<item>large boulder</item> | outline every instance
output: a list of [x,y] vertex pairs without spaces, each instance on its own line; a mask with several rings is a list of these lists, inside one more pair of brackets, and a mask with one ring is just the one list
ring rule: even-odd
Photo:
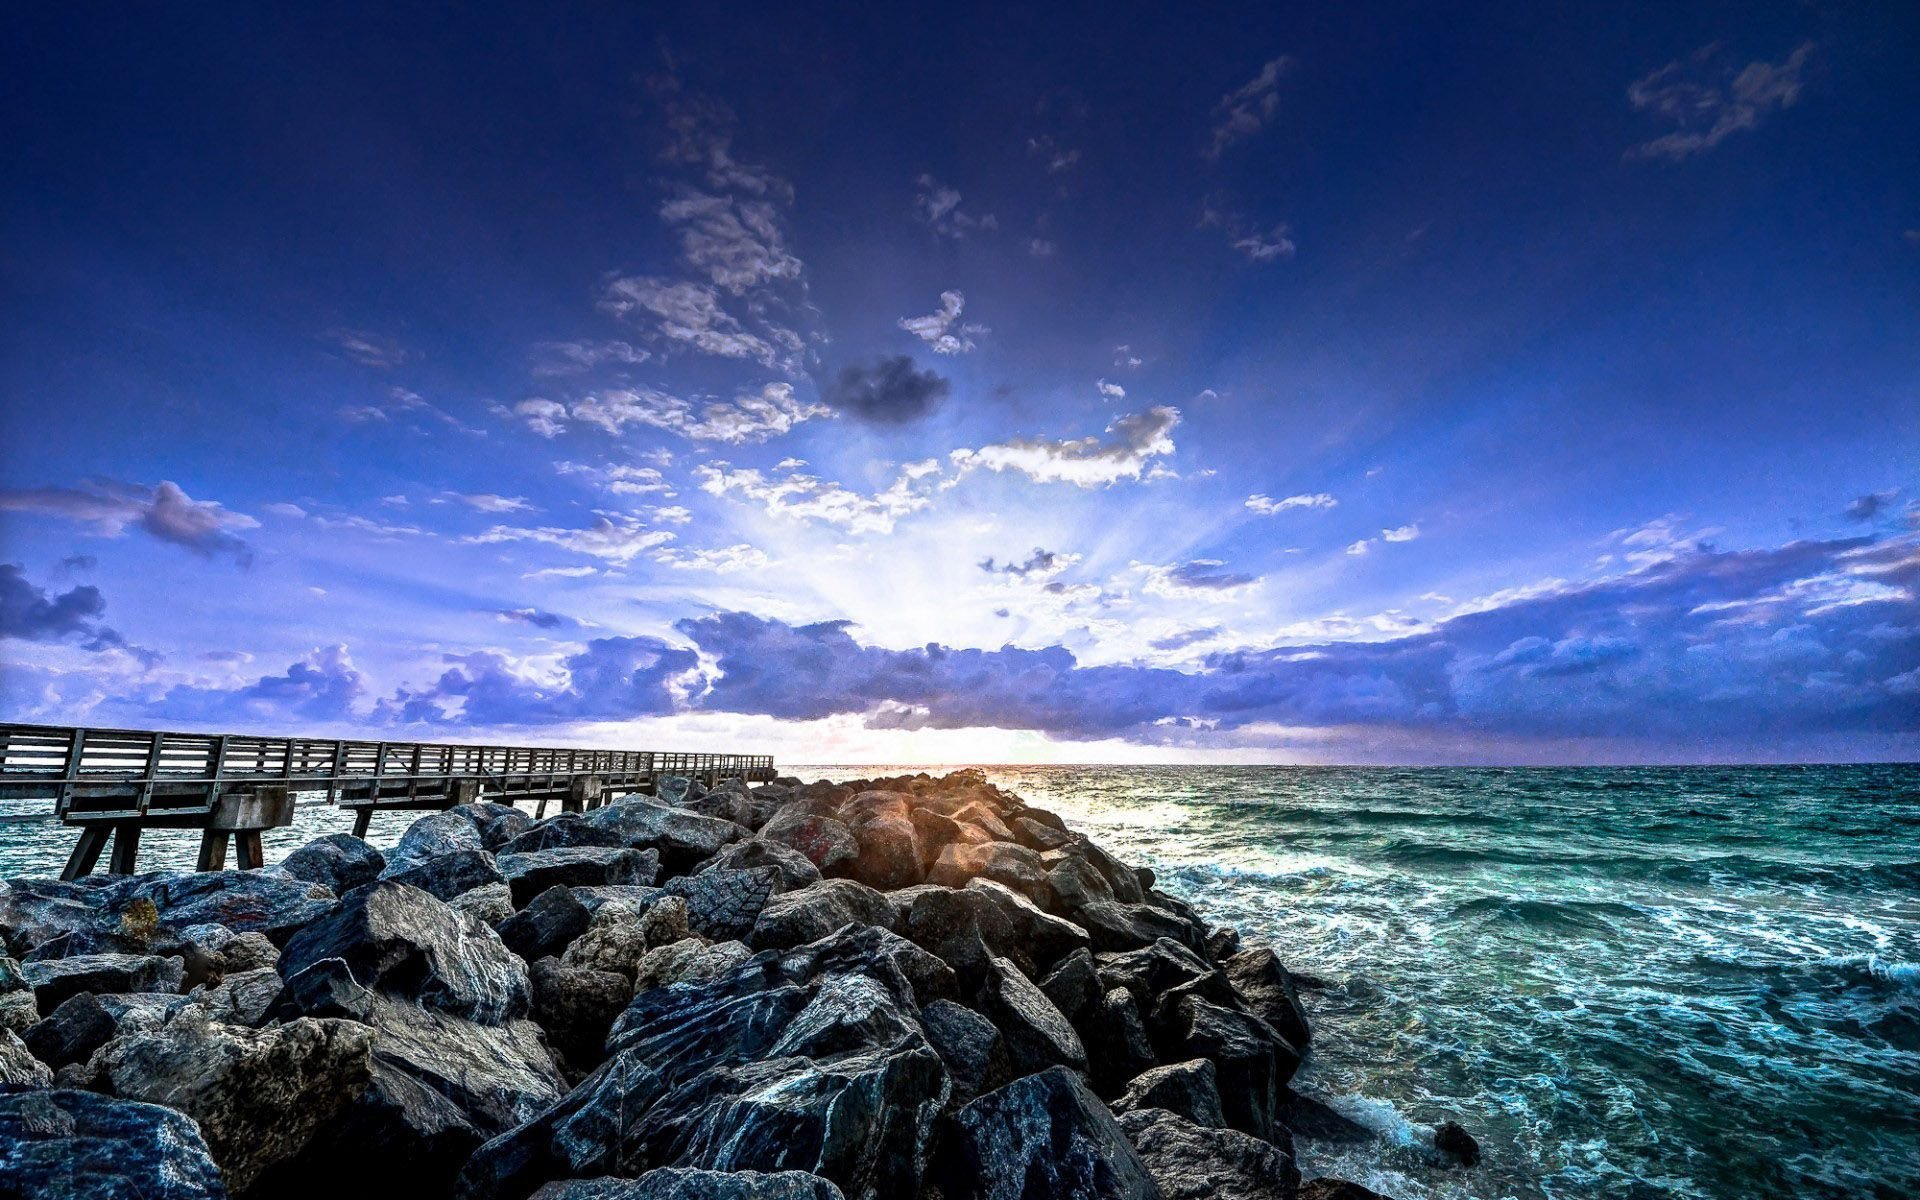
[[1087,1051],[1094,1088],[1104,1096],[1117,1096],[1136,1075],[1154,1066],[1156,1058],[1150,1035],[1133,994],[1124,988],[1113,988],[1104,994],[1096,1005],[1084,1011],[1076,1025]]
[[415,820],[392,849],[387,852],[383,876],[388,878],[421,865],[437,857],[463,851],[481,852],[488,849],[475,823],[458,812],[448,810],[427,814]]
[[0,955],[0,1028],[17,1032],[22,1031],[40,1019],[40,1011],[32,989],[18,961]]
[[589,912],[568,887],[556,885],[539,894],[535,899],[499,925],[497,931],[504,945],[530,964],[541,958],[561,954],[571,942],[586,931],[590,922]]
[[528,828],[499,847],[497,855],[528,853],[541,850],[578,846],[624,847],[620,831],[614,828],[587,824],[584,813],[562,812],[553,817],[533,823]]
[[60,1089],[0,1092],[0,1186],[9,1196],[54,1200],[223,1200],[228,1194],[200,1131],[189,1117],[164,1107],[104,1097],[90,1092]]
[[83,993],[69,998],[47,1016],[25,1031],[23,1041],[37,1058],[55,1068],[87,1061],[94,1052],[114,1036],[118,1025],[117,1017],[92,993]]
[[768,899],[746,941],[754,949],[785,949],[817,940],[850,923],[891,929],[895,909],[883,894],[854,880],[834,878]]
[[1227,1123],[1222,1107],[1214,1064],[1205,1058],[1148,1069],[1132,1079],[1125,1092],[1112,1106],[1114,1112],[1121,1114],[1141,1109],[1164,1109],[1195,1124],[1212,1128],[1225,1128]]
[[0,1085],[32,1087],[47,1087],[53,1083],[52,1069],[35,1056],[17,1034],[7,1029],[0,1029]]
[[365,1088],[371,1075],[372,1030],[352,1021],[300,1019],[265,1031],[217,1024],[196,1007],[189,1007],[158,1028],[116,1038],[96,1055],[89,1067],[111,1095],[177,1109],[195,1119],[229,1188],[244,1193],[271,1167],[296,1155]]
[[1158,906],[1144,903],[1126,904],[1115,901],[1092,901],[1081,905],[1073,911],[1072,919],[1088,933],[1097,951],[1126,951],[1147,947],[1163,937],[1176,941],[1198,951],[1205,950],[1204,930],[1199,930],[1178,915]]
[[476,801],[455,806],[447,811],[468,821],[473,824],[485,849],[496,853],[508,842],[527,831],[533,824],[533,819],[513,806],[487,801]]
[[533,1200],[846,1200],[835,1184],[814,1174],[799,1171],[757,1172],[722,1172],[672,1167],[650,1170],[636,1179],[603,1178],[588,1180],[571,1180],[548,1183],[533,1193]]
[[977,1012],[953,1001],[938,998],[922,1006],[920,1016],[922,1027],[929,1042],[947,1066],[952,1082],[951,1105],[963,1105],[1010,1080],[1013,1075],[1004,1040],[991,1021]]
[[444,901],[451,902],[468,892],[506,882],[493,854],[485,850],[456,850],[429,858],[403,870],[395,871],[390,868],[383,873],[383,878],[418,888]]
[[565,962],[549,956],[534,962],[529,970],[532,993],[532,1019],[542,1027],[568,1067],[582,1071],[589,1070],[603,1059],[609,1029],[633,996],[634,986],[629,978],[619,973]]
[[769,868],[776,872],[775,893],[796,890],[819,881],[822,877],[820,870],[803,854],[786,845],[756,838],[729,846],[696,868],[696,875],[718,870],[749,870]]
[[987,879],[1004,885],[1042,906],[1050,905],[1053,901],[1046,871],[1037,852],[1009,841],[991,841],[977,844],[952,843],[946,846],[926,876],[927,882],[955,888],[965,887],[973,878]]
[[743,939],[750,933],[777,886],[780,876],[776,868],[763,867],[751,869],[710,869],[669,881],[663,890],[667,894],[682,897],[686,903],[688,925],[691,932],[705,938],[722,941]]
[[95,953],[179,952],[165,947],[177,939],[175,931],[201,925],[220,925],[234,932],[263,932],[277,944],[333,906],[335,895],[325,886],[267,871],[217,871],[213,872],[161,872],[109,878],[89,883],[69,883],[48,879],[16,879],[0,890],[0,932],[13,954],[43,958]]
[[635,992],[684,982],[709,979],[733,970],[752,957],[753,952],[741,942],[732,939],[710,943],[697,936],[650,948],[636,966],[631,988]]
[[719,852],[722,847],[745,836],[747,831],[732,822],[689,812],[636,797],[628,797],[585,814],[581,824],[594,832],[614,836],[616,844],[635,849],[658,849],[663,866],[671,874],[681,873]]
[[859,845],[852,831],[845,823],[831,817],[817,814],[797,805],[784,808],[763,826],[756,835],[757,839],[788,847],[803,855],[826,876],[847,875],[859,856]]
[[1223,1110],[1230,1127],[1263,1139],[1273,1136],[1279,1090],[1298,1066],[1298,1057],[1271,1027],[1257,1017],[1224,1007],[1192,994],[1181,997],[1165,1036],[1168,1057],[1183,1060],[1203,1057],[1214,1062]]
[[309,925],[287,942],[278,969],[289,982],[304,970],[331,958],[343,961],[359,985],[483,1024],[496,1024],[524,1016],[529,1003],[525,965],[477,918],[457,912],[424,891],[390,881],[381,881],[353,892],[328,916]]
[[1233,954],[1221,963],[1223,971],[1249,1011],[1265,1020],[1294,1048],[1303,1050],[1309,1045],[1311,1030],[1292,976],[1273,951],[1266,947],[1254,947]]
[[377,878],[385,867],[385,858],[378,850],[360,838],[344,833],[336,833],[312,840],[293,852],[271,869],[296,879],[321,884],[339,896]]
[[276,969],[272,966],[227,974],[218,985],[198,995],[197,1002],[215,1020],[234,1025],[257,1027],[266,1022],[283,986]]
[[855,823],[852,828],[858,852],[850,871],[852,877],[875,888],[888,890],[921,882],[925,872],[916,829],[904,802],[877,810]]
[[80,993],[178,992],[184,976],[184,963],[182,958],[110,953],[81,955],[64,958],[25,962],[20,969],[33,992],[40,1010],[50,1012],[67,999]]
[[1088,1068],[1087,1051],[1074,1028],[1045,995],[1012,962],[998,957],[991,959],[981,987],[980,1010],[1000,1030],[1016,1072],[1034,1071],[1056,1063],[1082,1072]]
[[955,1114],[956,1156],[957,1195],[976,1200],[1161,1200],[1161,1191],[1118,1123],[1075,1073],[1061,1066],[1019,1079],[970,1103]]
[[1267,1141],[1236,1130],[1199,1125],[1163,1108],[1142,1108],[1122,1114],[1118,1121],[1167,1200],[1293,1200],[1300,1176],[1291,1154]]
[[1065,1017],[1077,1024],[1084,1013],[1099,1003],[1105,991],[1091,954],[1083,949],[1068,955],[1055,964],[1038,982],[1041,989]]
[[1005,916],[1013,931],[1014,943],[1024,948],[1033,963],[1044,968],[1077,951],[1088,949],[1091,944],[1088,935],[1078,926],[1044,911],[1027,896],[1001,883],[985,878],[976,878],[967,883],[965,890],[986,897]]
[[660,857],[657,851],[607,847],[578,846],[504,855],[498,857],[499,868],[510,887],[516,907],[525,905],[548,888],[556,886],[651,886],[659,873]]

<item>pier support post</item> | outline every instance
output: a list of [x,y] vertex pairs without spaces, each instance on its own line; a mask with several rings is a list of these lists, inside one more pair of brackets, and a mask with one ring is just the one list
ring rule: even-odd
[[573,778],[568,796],[563,802],[563,811],[578,813],[599,805],[604,791],[604,782],[599,775],[580,775]]
[[202,836],[197,869],[204,871],[225,869],[228,839],[232,839],[236,851],[238,870],[256,870],[263,865],[261,830],[289,825],[293,815],[294,803],[289,789],[283,785],[256,785],[247,789],[228,792],[217,800]]

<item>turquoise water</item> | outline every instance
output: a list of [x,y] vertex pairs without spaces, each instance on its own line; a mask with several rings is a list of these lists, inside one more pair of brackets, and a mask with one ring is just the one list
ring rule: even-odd
[[[1317,1042],[1298,1084],[1381,1133],[1369,1146],[1300,1143],[1303,1171],[1356,1178],[1398,1198],[1913,1197],[1920,1189],[1920,766],[1562,770],[1114,767],[990,768],[995,780],[1058,812],[1222,921],[1273,943],[1294,967],[1326,982],[1307,994]],[[0,875],[57,869],[71,835],[48,821],[0,823]],[[1427,1126],[1452,1116],[1477,1134],[1487,1158],[1470,1173],[1436,1169],[1418,1148]],[[314,805],[267,841],[269,862],[309,836],[350,827],[344,813]],[[143,846],[143,866],[189,865],[193,835],[166,834]],[[871,776],[905,768],[785,768],[809,778]],[[372,840],[391,845],[410,816],[378,817]]]

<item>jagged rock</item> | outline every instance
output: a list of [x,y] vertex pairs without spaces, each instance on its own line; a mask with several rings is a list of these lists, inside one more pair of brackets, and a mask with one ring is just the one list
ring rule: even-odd
[[1336,1144],[1362,1144],[1378,1136],[1374,1130],[1344,1115],[1320,1100],[1283,1088],[1276,1103],[1276,1123],[1284,1127],[1293,1135]]
[[817,882],[822,878],[821,872],[806,856],[786,845],[757,838],[728,846],[696,869],[695,876],[718,870],[750,870],[769,867],[776,872],[774,893],[796,890]]
[[1062,958],[1039,983],[1041,989],[1060,1012],[1070,1020],[1078,1022],[1084,1012],[1099,1003],[1105,991],[1091,955],[1086,949],[1080,949]]
[[[1038,821],[1027,815],[1014,815],[1006,823],[1018,842],[1037,852],[1042,852],[1059,849],[1071,844],[1071,835],[1063,829]],[[1030,813],[1039,810],[1025,810]]]
[[916,1003],[923,1004],[936,999],[955,999],[960,995],[961,987],[958,977],[951,967],[941,959],[898,934],[882,929],[876,929],[881,946],[910,984]]
[[694,780],[685,776],[661,776],[655,780],[654,796],[660,803],[677,807],[689,801],[694,795]]
[[561,957],[567,964],[614,973],[629,981],[630,988],[640,962],[651,948],[637,918],[597,922],[570,944]]
[[1096,951],[1124,951],[1142,948],[1166,937],[1196,950],[1204,947],[1204,940],[1197,937],[1193,926],[1176,915],[1154,905],[1094,901],[1080,905],[1073,913],[1073,920],[1087,931]]
[[685,811],[635,797],[628,797],[585,814],[582,820],[586,828],[615,836],[619,845],[636,849],[658,849],[662,864],[669,874],[680,874],[717,853],[726,845],[745,836],[747,831],[734,823]]
[[1145,890],[1136,871],[1115,859],[1095,842],[1076,834],[1070,850],[1087,861],[1105,877],[1114,894],[1115,901],[1122,904],[1140,904],[1146,899]]
[[17,1034],[7,1029],[0,1029],[0,1084],[25,1087],[51,1087],[53,1082],[53,1073],[49,1066],[35,1056]]
[[760,840],[786,846],[802,854],[826,876],[845,875],[858,858],[859,847],[852,830],[844,823],[834,818],[810,813],[797,806],[789,806],[778,813],[761,828],[756,837]]
[[983,890],[953,889],[937,885],[927,885],[892,893],[900,931],[918,945],[946,961],[966,985],[976,984],[986,970],[988,958],[995,955],[1013,960],[1024,972],[1037,970],[1005,909]]
[[249,1189],[265,1170],[296,1155],[365,1088],[370,1077],[372,1031],[355,1022],[304,1018],[264,1031],[214,1023],[198,1008],[188,1008],[156,1029],[117,1037],[96,1055],[90,1067],[112,1095],[180,1110],[195,1120],[228,1186],[241,1193]]
[[657,851],[607,847],[578,846],[504,855],[498,858],[499,869],[509,885],[516,906],[523,906],[550,886],[648,886],[653,884],[659,872],[660,857]]
[[600,917],[603,912],[623,912],[635,917],[645,912],[661,895],[661,888],[622,885],[618,886],[577,887],[570,889],[593,917]]
[[360,838],[344,833],[337,833],[312,840],[290,854],[272,869],[297,879],[325,886],[337,895],[343,895],[355,888],[376,879],[385,868],[385,858],[378,850]]
[[1296,1200],[1390,1200],[1390,1198],[1363,1186],[1349,1181],[1329,1178],[1318,1178],[1302,1184],[1297,1193]]
[[31,986],[27,981],[20,964],[12,958],[0,957],[0,1029],[20,1032],[40,1020],[40,1011]]
[[1195,991],[1216,1003],[1231,1005],[1239,1003],[1227,980],[1190,948],[1170,938],[1163,938],[1136,949],[1100,953],[1095,956],[1096,968],[1105,988],[1124,987],[1131,993],[1143,1012],[1152,1013],[1167,995]]
[[1298,1066],[1298,1058],[1271,1027],[1256,1017],[1217,1005],[1196,995],[1186,995],[1178,1002],[1167,1037],[1169,1057],[1210,1059],[1215,1065],[1223,1109],[1230,1127],[1261,1138],[1273,1136],[1278,1089]]
[[953,1001],[942,999],[923,1004],[920,1015],[922,1027],[929,1042],[947,1066],[952,1082],[951,1105],[959,1106],[1002,1085],[1013,1077],[1004,1041],[991,1021],[973,1010]]
[[1036,852],[1009,841],[993,841],[979,844],[949,844],[926,875],[927,882],[960,889],[976,878],[984,878],[1004,885],[1042,906],[1054,903],[1046,873]]
[[284,992],[292,1013],[320,1017],[341,1017],[365,1021],[373,1004],[373,993],[358,983],[349,964],[342,958],[328,958],[316,961],[284,977]]
[[502,922],[496,929],[503,943],[529,964],[546,957],[560,955],[572,941],[586,931],[590,922],[590,914],[568,887],[556,885],[541,893],[522,909]]
[[478,801],[455,806],[447,811],[472,823],[480,837],[483,848],[496,854],[506,844],[530,829],[534,822],[527,814],[509,805],[485,801]]
[[603,1059],[607,1035],[613,1023],[633,996],[633,982],[618,973],[567,963],[549,956],[535,961],[530,970],[533,1019],[543,1028],[571,1068],[589,1070]]
[[15,880],[0,892],[0,930],[14,954],[42,959],[93,953],[146,953],[168,940],[170,931],[211,923],[239,932],[262,931],[277,944],[333,906],[334,894],[324,886],[266,871],[221,871],[217,872],[159,872],[111,878],[89,883],[66,883],[49,879]]
[[576,846],[620,847],[624,845],[620,831],[613,828],[586,824],[584,813],[562,812],[551,818],[536,822],[527,829],[502,845],[495,852],[497,856]]
[[710,944],[699,938],[688,938],[668,944],[656,946],[646,952],[637,965],[630,993],[687,981],[709,979],[732,970],[752,957],[752,951],[738,940],[728,940]]
[[231,936],[219,951],[219,967],[222,975],[275,967],[280,956],[280,950],[265,935],[258,933],[246,933]]
[[980,1009],[1001,1032],[1015,1070],[1030,1071],[1057,1063],[1084,1072],[1088,1066],[1087,1052],[1076,1030],[1037,987],[1010,961],[998,957],[991,959],[981,988]]
[[494,932],[476,918],[454,910],[421,890],[389,881],[381,881],[353,892],[328,916],[309,925],[286,944],[278,970],[289,981],[306,968],[328,958],[343,959],[361,986],[411,1000],[445,1013],[490,1025],[526,1015],[529,991],[524,964],[506,948]]
[[1300,1176],[1290,1153],[1266,1141],[1232,1129],[1202,1126],[1162,1108],[1141,1108],[1123,1114],[1117,1119],[1167,1200],[1293,1200]]
[[335,894],[323,885],[266,872],[229,870],[214,872],[161,872],[130,877],[99,889],[110,896],[109,907],[117,906],[122,910],[137,900],[151,901],[163,923],[179,928],[205,923],[222,925],[236,933],[261,932],[277,945],[282,945],[292,933],[331,909]]
[[1043,863],[1047,868],[1047,878],[1059,909],[1070,913],[1089,903],[1115,901],[1115,893],[1106,876],[1079,854],[1064,851],[1056,856],[1043,856]]
[[1141,1109],[1165,1109],[1197,1125],[1223,1129],[1227,1124],[1221,1103],[1215,1067],[1208,1059],[1194,1059],[1144,1071],[1132,1080],[1124,1093],[1113,1105],[1113,1111],[1119,1114]]
[[84,1091],[60,1089],[0,1092],[0,1183],[10,1195],[53,1200],[223,1200],[228,1195],[199,1130],[190,1118],[160,1106],[107,1098]]
[[1207,931],[1205,954],[1210,961],[1223,962],[1242,951],[1241,935],[1237,930],[1226,926],[1215,926]]
[[450,810],[430,813],[412,822],[392,850],[387,853],[382,878],[389,878],[440,857],[462,851],[482,852],[487,850],[476,824],[459,813]]
[[1019,1079],[968,1104],[955,1115],[960,1195],[980,1200],[1158,1200],[1161,1192],[1120,1126],[1074,1072],[1061,1066]]
[[1310,1027],[1290,973],[1270,948],[1257,947],[1241,951],[1222,961],[1222,969],[1249,1011],[1265,1020],[1295,1049],[1306,1049],[1311,1036]]
[[852,880],[834,878],[768,899],[746,941],[755,949],[783,949],[818,940],[850,922],[889,930],[894,920],[894,908],[884,895]]
[[673,895],[662,895],[640,914],[636,927],[648,947],[657,947],[686,939],[693,935],[689,923],[688,906],[684,897]]
[[418,888],[444,901],[450,902],[463,894],[478,888],[504,883],[505,879],[492,853],[484,850],[457,850],[433,856],[407,869],[396,871],[389,867],[381,876],[386,879]]
[[198,1001],[214,1019],[231,1024],[252,1027],[264,1024],[283,986],[276,968],[268,966],[227,974],[219,984],[199,995]]
[[1097,1005],[1085,1011],[1076,1026],[1086,1047],[1095,1089],[1104,1096],[1118,1095],[1132,1079],[1155,1064],[1154,1047],[1134,996],[1124,988],[1113,988],[1103,995]]
[[1022,946],[1035,964],[1049,965],[1072,953],[1089,948],[1091,940],[1082,929],[1070,922],[1044,912],[1027,896],[993,880],[977,877],[968,883],[965,890],[987,897],[1007,919],[1013,931],[1014,944]]
[[30,961],[22,965],[22,974],[34,993],[38,1005],[42,1011],[50,1011],[70,997],[80,993],[178,992],[184,977],[184,963],[181,958],[123,954],[90,954],[50,960]]
[[455,896],[446,903],[457,912],[469,914],[490,927],[497,927],[514,915],[515,907],[509,886],[503,882],[481,886]]
[[54,1068],[86,1061],[94,1051],[111,1039],[117,1029],[117,1020],[93,994],[84,993],[69,998],[52,1011],[47,1017],[26,1030],[22,1040],[37,1058]]
[[811,1173],[795,1171],[761,1172],[721,1172],[671,1167],[652,1170],[634,1180],[605,1178],[548,1183],[535,1192],[530,1200],[845,1200],[842,1192],[829,1181]]
[[749,934],[775,888],[779,872],[770,868],[736,870],[722,868],[705,870],[668,881],[663,891],[685,899],[689,929],[700,936],[719,941],[743,939]]
[[909,819],[914,828],[916,844],[919,848],[922,875],[936,863],[949,845],[980,844],[992,840],[988,833],[976,826],[962,823],[945,814],[923,806],[915,806],[910,810]]
[[1481,1154],[1479,1145],[1469,1132],[1456,1122],[1448,1120],[1435,1127],[1433,1142],[1436,1149],[1454,1164],[1470,1168],[1478,1164]]
[[853,878],[879,889],[888,890],[921,882],[925,871],[922,861],[922,852],[914,825],[903,803],[857,822],[852,828],[858,852],[850,871]]

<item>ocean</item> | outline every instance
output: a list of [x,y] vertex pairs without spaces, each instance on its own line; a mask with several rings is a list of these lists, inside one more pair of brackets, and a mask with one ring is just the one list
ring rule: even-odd
[[[1367,1144],[1298,1143],[1303,1173],[1353,1178],[1401,1200],[1833,1197],[1920,1196],[1920,766],[1531,769],[1048,766],[988,768],[994,781],[1063,816],[1130,861],[1152,866],[1165,888],[1276,949],[1314,984],[1304,997],[1317,1032],[1297,1085],[1378,1133]],[[56,871],[72,835],[49,821],[0,822],[0,875]],[[1483,1163],[1468,1171],[1438,1168],[1422,1149],[1432,1124],[1457,1119],[1481,1141]],[[269,862],[308,837],[349,827],[345,814],[315,805],[268,839]],[[143,867],[190,865],[193,835],[152,834],[142,848]],[[782,767],[805,778],[873,777],[914,767]],[[377,819],[372,840],[390,845],[408,820],[399,813]]]

